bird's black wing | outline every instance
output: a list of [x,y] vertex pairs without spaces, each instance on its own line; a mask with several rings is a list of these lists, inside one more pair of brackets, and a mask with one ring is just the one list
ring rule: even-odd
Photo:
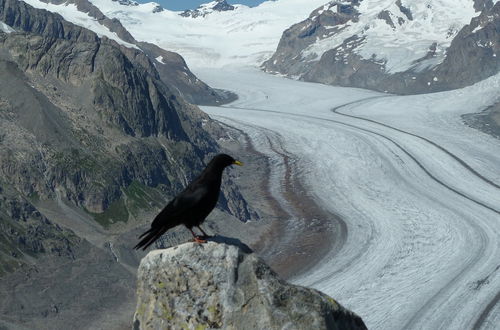
[[174,226],[181,224],[183,219],[182,219],[186,212],[196,207],[208,193],[208,188],[204,185],[194,182],[175,197],[155,218],[152,223],[151,227],[163,226],[167,224],[164,221],[168,219],[175,223]]
[[154,219],[149,230],[142,234],[139,238],[145,237],[133,248],[137,249],[142,248],[144,250],[162,235],[169,229],[181,224],[182,224],[185,219],[186,214],[201,202],[208,192],[208,188],[205,186],[194,182],[190,185],[170,202]]

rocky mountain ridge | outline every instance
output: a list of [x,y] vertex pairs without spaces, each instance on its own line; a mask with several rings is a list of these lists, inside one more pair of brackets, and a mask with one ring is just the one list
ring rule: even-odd
[[[169,86],[174,94],[183,98],[189,102],[196,104],[213,105],[231,101],[235,96],[211,88],[192,73],[183,58],[177,53],[163,49],[151,43],[137,41],[123,26],[119,20],[115,18],[111,19],[104,15],[101,10],[88,0],[26,0],[26,2],[38,8],[46,9],[55,13],[60,13],[64,15],[65,19],[75,24],[83,27],[87,27],[97,33],[104,33],[104,35],[130,48],[136,48],[143,51],[150,59],[156,67],[161,80]],[[118,2],[125,6],[138,6],[137,2]],[[158,4],[153,10],[155,13],[163,10]],[[95,22],[89,23],[90,19]]]
[[[0,326],[36,328],[67,328],[68,324],[85,324],[90,319],[96,320],[99,327],[115,326],[123,319],[130,319],[133,296],[133,275],[140,256],[131,251],[132,243],[158,210],[175,194],[181,190],[219,149],[216,140],[224,131],[195,106],[185,101],[175,89],[176,81],[163,80],[156,61],[148,53],[164,51],[155,48],[143,50],[123,44],[66,21],[60,15],[36,8],[17,0],[0,0],[0,91],[0,272],[1,280]],[[246,204],[230,176],[226,176],[218,212],[220,222],[253,219],[255,214]],[[51,292],[49,296],[42,294],[48,287]]]
[[[463,5],[465,9],[453,11],[456,18],[439,18],[449,7],[431,3],[426,7],[418,2],[408,0],[404,1],[353,0],[344,2],[332,1],[314,11],[307,20],[294,25],[284,32],[274,56],[261,65],[266,72],[283,74],[303,80],[335,85],[366,88],[391,93],[406,94],[434,92],[467,86],[484,79],[498,72],[500,68],[498,53],[500,49],[498,31],[500,22],[498,14],[500,6],[499,2],[463,0],[463,4],[449,3],[455,8]],[[386,4],[387,9],[376,6],[374,2]],[[437,9],[439,14],[432,15]]]
[[[192,147],[214,152],[216,144],[207,132],[201,127],[202,121],[208,121],[208,117],[176,96],[171,87],[162,81],[154,63],[142,51],[120,46],[105,38],[101,39],[91,32],[73,25],[52,14],[30,9],[23,2],[2,0],[4,7],[2,20],[17,30],[26,29],[26,33],[2,34],[5,74],[12,76],[10,83],[18,82],[18,88],[24,88],[27,95],[33,94],[33,103],[39,104],[42,109],[36,124],[29,118],[31,109],[23,108],[25,102],[16,105],[15,90],[10,93],[6,79],[3,90],[5,107],[11,112],[11,116],[21,118],[20,122],[41,144],[38,154],[44,154],[44,144],[52,143],[58,147],[71,149],[72,161],[56,153],[49,156],[51,164],[64,164],[66,168],[84,158],[85,150],[105,151],[107,162],[114,163],[109,156],[133,154],[131,147],[140,152],[158,154],[158,149],[164,149],[162,145],[146,138],[162,138],[165,145],[175,143],[177,148],[186,143],[185,152],[204,153]],[[93,205],[90,198],[72,196],[61,187],[57,188],[63,197],[94,212],[101,212],[107,205]],[[163,174],[147,174],[148,166],[143,165],[142,174],[129,168],[121,176],[136,172],[145,183],[172,181]],[[50,196],[40,187],[19,183],[17,187],[27,195],[38,194],[40,198]],[[101,160],[95,155],[83,165],[90,168]],[[171,155],[159,152],[164,155],[156,161],[167,164],[172,161]],[[128,137],[121,143],[112,142],[121,134]],[[85,181],[86,175],[79,174],[74,180]],[[10,165],[5,171],[13,170],[14,166]],[[189,179],[184,176],[173,181]],[[195,163],[191,160],[189,164],[194,169]],[[37,177],[48,177],[46,172]],[[44,15],[49,15],[50,19],[46,20]],[[60,57],[68,59],[59,62]],[[28,79],[32,85],[26,82],[24,78]],[[100,190],[94,186],[92,191]]]

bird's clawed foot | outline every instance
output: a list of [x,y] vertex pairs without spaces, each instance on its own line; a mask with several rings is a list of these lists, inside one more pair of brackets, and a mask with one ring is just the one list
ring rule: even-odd
[[194,238],[193,241],[199,243],[205,243],[208,241],[206,240],[215,236],[208,235],[200,226],[195,226],[198,227],[203,234],[204,235],[196,235],[192,229],[190,227],[189,229]]
[[207,239],[206,241],[205,236],[194,236],[193,241],[197,243],[207,243]]
[[201,231],[203,235],[199,236],[203,239],[208,239],[214,237],[213,235],[209,235],[202,229],[200,225],[197,225],[199,226],[195,226]]

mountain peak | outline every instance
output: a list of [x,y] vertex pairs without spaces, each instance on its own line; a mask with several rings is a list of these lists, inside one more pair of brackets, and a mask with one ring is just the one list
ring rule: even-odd
[[229,4],[224,0],[216,0],[211,2],[200,5],[197,9],[191,10],[186,10],[179,15],[186,17],[190,17],[195,18],[201,16],[203,17],[216,11],[218,12],[234,10],[236,7]]
[[121,5],[128,6],[136,6],[140,5],[135,1],[131,0],[112,0],[113,2],[117,2]]

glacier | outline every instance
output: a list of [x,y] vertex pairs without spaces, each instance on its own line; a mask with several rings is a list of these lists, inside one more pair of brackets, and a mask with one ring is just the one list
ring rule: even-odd
[[[281,155],[273,152],[272,144],[281,145],[285,153],[292,158],[311,195],[333,214],[339,215],[347,225],[347,239],[341,247],[328,253],[316,267],[293,279],[296,283],[317,288],[334,297],[361,316],[370,329],[495,329],[499,316],[490,306],[497,306],[500,283],[500,178],[498,169],[500,162],[500,145],[495,138],[466,126],[459,115],[480,110],[495,100],[494,96],[500,82],[500,75],[464,89],[428,95],[410,96],[396,96],[356,89],[335,87],[295,81],[267,75],[251,68],[229,68],[225,70],[196,70],[197,75],[215,87],[231,90],[240,96],[239,100],[224,107],[201,107],[213,118],[246,132],[256,148],[279,164]],[[282,178],[275,176],[273,185],[278,195]]]

